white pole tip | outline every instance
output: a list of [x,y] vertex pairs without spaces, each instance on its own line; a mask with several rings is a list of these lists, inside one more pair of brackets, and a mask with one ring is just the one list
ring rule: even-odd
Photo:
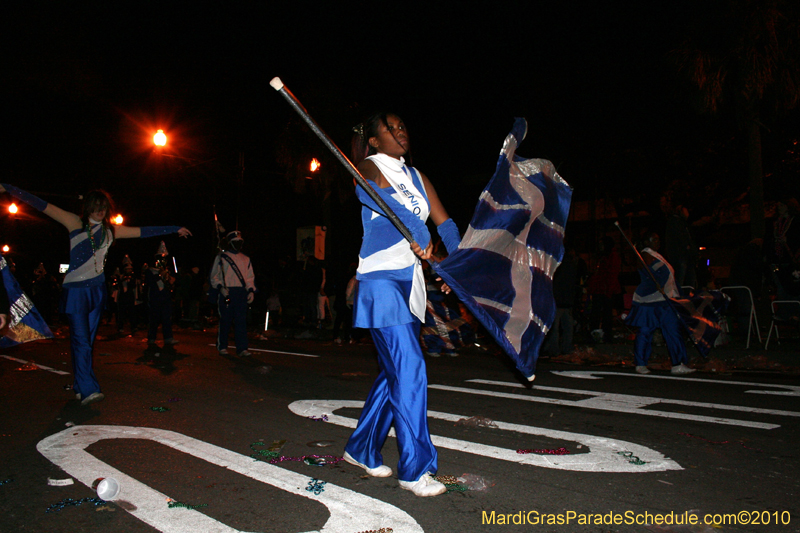
[[284,86],[283,82],[281,81],[279,77],[274,77],[270,82],[270,84],[275,90],[280,91]]

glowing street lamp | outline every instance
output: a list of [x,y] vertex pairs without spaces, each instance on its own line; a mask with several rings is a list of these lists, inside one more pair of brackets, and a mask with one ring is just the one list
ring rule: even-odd
[[3,245],[2,250],[3,253],[8,253],[10,251],[10,247],[7,245]]
[[121,225],[122,224],[124,220],[121,214],[115,215],[117,216],[113,218],[113,223],[117,225]]
[[167,138],[163,131],[163,129],[159,129],[153,138],[153,141],[156,146],[161,146],[161,147],[165,146],[166,142],[167,142]]
[[310,172],[314,172],[318,171],[321,167],[321,165],[319,161],[315,158],[313,158],[310,163]]
[[15,214],[18,212],[18,208],[16,204],[15,203],[11,203],[8,208],[9,213],[14,214]]

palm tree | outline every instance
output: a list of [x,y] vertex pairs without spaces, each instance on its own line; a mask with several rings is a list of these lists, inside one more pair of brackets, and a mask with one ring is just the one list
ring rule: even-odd
[[694,27],[674,56],[679,67],[699,90],[703,108],[710,113],[723,112],[733,113],[745,138],[750,195],[751,238],[763,237],[765,228],[763,171],[761,147],[761,129],[769,118],[795,108],[800,100],[800,10],[793,0],[726,0],[719,2],[701,2],[697,4],[705,13],[688,13],[687,18]]

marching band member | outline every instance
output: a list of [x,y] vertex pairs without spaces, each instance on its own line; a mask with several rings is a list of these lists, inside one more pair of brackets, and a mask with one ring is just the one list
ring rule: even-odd
[[425,361],[419,343],[420,325],[425,313],[425,288],[420,259],[430,259],[433,247],[425,222],[430,214],[449,252],[457,248],[460,238],[456,225],[448,216],[428,178],[414,168],[404,164],[410,145],[405,123],[395,114],[376,114],[355,128],[356,134],[353,139],[353,162],[411,232],[416,242],[409,245],[376,203],[358,186],[357,193],[362,204],[362,221],[364,232],[357,273],[358,289],[354,305],[354,327],[369,328],[377,349],[381,371],[367,398],[356,429],[345,447],[344,460],[361,468],[373,477],[389,477],[393,469],[383,464],[381,450],[391,426],[395,427],[400,455],[398,474],[400,486],[418,496],[434,496],[445,492],[447,488],[433,477],[437,470],[437,453],[431,441],[427,419],[427,381]]
[[6,184],[0,184],[0,193],[7,192],[17,199],[24,202],[60,223],[68,230],[70,242],[70,266],[64,278],[61,305],[61,312],[66,314],[69,320],[73,370],[75,378],[73,388],[82,406],[105,399],[93,370],[93,345],[106,303],[107,295],[104,271],[107,252],[114,240],[126,238],[143,238],[176,233],[183,238],[192,235],[187,228],[176,226],[160,226],[138,227],[113,226],[111,220],[113,204],[108,194],[101,190],[90,191],[84,198],[80,216],[62,209],[16,187]]
[[249,356],[246,317],[248,304],[253,303],[255,291],[253,268],[249,257],[241,252],[243,238],[240,231],[230,231],[226,237],[227,245],[225,250],[220,252],[215,259],[210,276],[211,287],[218,291],[217,301],[220,319],[219,324],[217,348],[221,355],[227,355],[228,339],[231,327],[233,323],[237,355],[244,357]]

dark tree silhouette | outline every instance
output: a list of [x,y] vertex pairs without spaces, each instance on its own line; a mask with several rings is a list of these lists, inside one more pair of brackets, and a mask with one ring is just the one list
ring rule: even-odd
[[686,14],[690,24],[689,34],[673,55],[680,69],[699,90],[703,108],[710,113],[733,113],[745,138],[750,201],[751,238],[762,238],[765,230],[764,192],[761,137],[761,130],[766,122],[777,120],[789,110],[795,108],[800,100],[800,9],[797,2],[790,0],[727,0],[697,3],[696,12]]

